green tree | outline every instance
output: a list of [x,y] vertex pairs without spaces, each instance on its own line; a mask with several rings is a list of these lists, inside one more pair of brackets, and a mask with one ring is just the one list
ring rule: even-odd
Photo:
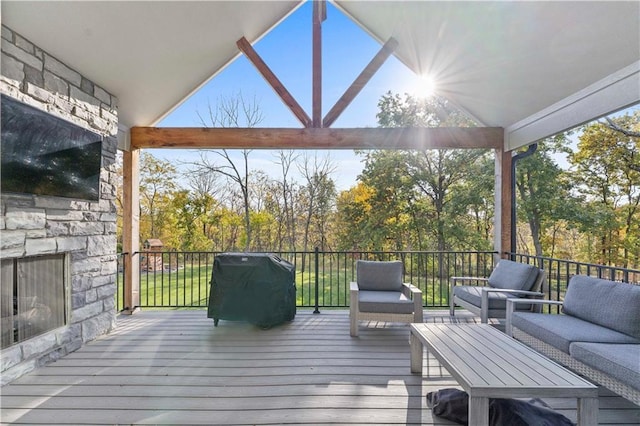
[[172,228],[174,232],[169,233],[167,237],[163,240],[166,246],[172,247],[182,251],[196,251],[211,250],[210,244],[200,226],[202,219],[202,207],[196,197],[188,190],[182,189],[174,192],[171,201],[172,221]]
[[[370,189],[368,202],[370,208],[363,220],[357,221],[363,228],[360,232],[368,236],[372,250],[405,250],[410,243],[407,233],[411,225],[410,220],[412,216],[410,210],[411,203],[415,198],[415,192],[413,182],[406,168],[410,155],[407,151],[380,150],[364,152],[365,165],[359,179],[366,187]],[[413,227],[414,231],[419,228]]]
[[640,137],[625,133],[619,129],[637,130],[640,114],[636,113],[610,120],[614,125],[597,122],[585,126],[577,144],[577,150],[570,155],[569,159],[574,169],[578,189],[594,207],[593,231],[598,237],[596,249],[600,256],[595,260],[602,263],[627,266],[638,258],[638,247],[637,234],[640,197],[640,158],[638,154],[640,147]]
[[[449,213],[449,211],[463,212],[464,208],[460,203],[451,203],[456,195],[456,188],[462,190],[466,182],[474,179],[470,172],[476,169],[475,164],[484,158],[485,152],[481,150],[451,150],[408,151],[403,155],[404,164],[396,167],[395,173],[405,176],[403,184],[411,187],[412,191],[405,190],[404,202],[410,200],[409,206],[393,205],[398,211],[410,212],[414,219],[412,228],[421,246],[427,240],[420,235],[421,229],[427,229],[435,242],[435,249],[442,251],[450,248],[455,236],[460,237],[459,227],[467,222],[460,217]],[[407,94],[402,96],[388,92],[379,101],[378,123],[382,127],[410,127],[470,126],[475,123],[454,107],[445,98],[433,97],[425,99],[416,99]],[[427,209],[423,199],[428,200],[430,205]],[[368,155],[367,160],[375,159],[375,155]],[[419,222],[420,216],[429,220]],[[422,211],[418,212],[415,207],[421,207]]]
[[458,222],[446,222],[446,233],[454,242],[456,248],[466,250],[491,250],[493,246],[492,239],[495,199],[494,195],[495,183],[495,159],[488,153],[484,153],[478,160],[466,166],[469,177],[458,182],[455,186],[455,196],[451,197],[446,209],[447,214],[458,219]]
[[202,172],[190,172],[187,176],[187,184],[190,194],[190,199],[199,213],[198,224],[201,228],[201,232],[203,236],[210,240],[212,239],[213,212],[219,204],[219,196],[223,193],[221,184],[219,181],[219,175],[200,171]]
[[170,212],[168,205],[172,196],[172,192],[176,190],[176,184],[177,172],[175,167],[170,163],[166,161],[158,159],[148,152],[142,152],[140,163],[140,203],[141,215],[140,219],[141,237],[144,240],[150,238],[163,238],[164,225]]
[[337,198],[336,205],[337,212],[335,222],[335,227],[337,235],[337,250],[344,250],[364,251],[376,249],[376,245],[373,241],[378,233],[374,234],[368,225],[370,216],[374,210],[371,204],[374,189],[359,181],[354,187],[340,193]]
[[460,223],[454,215],[449,214],[451,201],[457,194],[456,188],[464,185],[465,181],[473,179],[468,173],[485,153],[480,150],[436,150],[434,151],[422,151],[413,156],[410,166],[409,173],[414,178],[415,184],[419,191],[430,200],[433,207],[434,217],[434,225],[433,229],[437,251],[445,251],[450,249],[451,234],[447,231],[455,230],[454,222],[458,227]]
[[376,115],[379,127],[444,127],[448,126],[469,127],[474,126],[475,122],[469,118],[444,98],[436,96],[432,96],[427,98],[416,98],[406,93],[403,95],[395,94],[389,91],[378,100],[378,107],[379,111]]
[[556,224],[561,223],[570,226],[578,226],[580,219],[577,213],[581,200],[572,193],[573,184],[569,179],[567,174],[556,162],[554,155],[561,152],[566,152],[567,141],[563,133],[539,143],[535,153],[517,162],[516,171],[516,193],[519,216],[528,226],[536,256],[552,256],[555,249],[556,238],[544,238],[550,234],[556,236]]

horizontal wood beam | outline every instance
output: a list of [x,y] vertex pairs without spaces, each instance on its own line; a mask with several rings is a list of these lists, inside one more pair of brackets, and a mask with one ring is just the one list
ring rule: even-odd
[[134,127],[131,131],[131,149],[150,148],[175,148],[242,149],[246,148],[261,149],[436,149],[468,149],[472,148],[495,149],[503,149],[503,129],[495,127],[453,128],[363,128],[352,129],[312,128],[295,129],[289,128],[178,128]]
[[267,65],[253,48],[244,36],[243,37],[237,41],[237,46],[255,67],[279,96],[292,112],[305,127],[309,127],[313,124],[311,119],[304,110]]

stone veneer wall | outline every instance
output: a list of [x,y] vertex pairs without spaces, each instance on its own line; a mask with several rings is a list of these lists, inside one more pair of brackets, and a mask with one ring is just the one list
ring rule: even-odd
[[70,253],[71,308],[68,325],[4,349],[1,353],[1,383],[5,384],[44,364],[78,349],[85,343],[114,329],[116,314],[115,302],[117,262],[116,251],[116,173],[117,129],[118,123],[116,98],[68,66],[3,25],[1,35],[1,63],[0,92],[16,99],[103,135],[102,168],[100,179],[100,201],[95,202],[29,195],[1,194],[0,217],[0,258],[10,258],[59,253]]

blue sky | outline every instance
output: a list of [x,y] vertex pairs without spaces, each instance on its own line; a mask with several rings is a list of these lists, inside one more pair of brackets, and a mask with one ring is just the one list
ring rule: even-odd
[[[240,55],[211,81],[157,125],[164,127],[197,127],[201,125],[198,113],[206,115],[209,103],[214,108],[220,98],[235,97],[240,91],[245,99],[256,99],[264,116],[260,127],[302,127],[299,122],[255,68],[244,56]],[[312,13],[311,2],[307,2],[253,46],[257,52],[307,113],[311,117],[312,85]],[[327,7],[327,18],[322,25],[323,61],[323,117],[379,50],[381,45],[329,3]],[[413,93],[421,80],[392,55],[331,127],[376,127],[377,104],[381,96],[388,91],[399,93]],[[329,153],[336,167],[335,178],[339,191],[353,186],[362,168],[360,161],[351,150],[319,151],[321,157]],[[251,167],[278,177],[279,167],[274,162],[274,151],[254,150],[251,155],[252,161]],[[149,150],[154,156],[174,162],[195,160],[199,155],[193,150]]]
[[[264,116],[259,127],[284,127],[301,128],[300,123],[250,62],[241,55],[200,90],[157,125],[165,127],[197,127],[201,125],[198,113],[205,115],[210,104],[214,108],[220,98],[235,97],[240,91],[245,99],[256,99]],[[307,2],[262,38],[253,47],[306,112],[308,116],[312,115],[311,103],[312,99],[312,2]],[[379,50],[381,45],[331,4],[327,2],[327,17],[322,26],[323,68],[323,116],[325,115]],[[331,127],[337,128],[376,127],[377,104],[382,95],[388,91],[417,95],[422,80],[395,58],[391,56]],[[336,167],[333,177],[339,190],[345,190],[355,185],[356,179],[362,168],[361,160],[350,150],[316,151],[319,156],[329,155]],[[251,170],[261,170],[275,178],[280,178],[280,166],[275,163],[275,151],[255,150],[251,153],[250,164]],[[156,157],[170,161],[174,164],[198,160],[199,155],[195,150],[164,150],[148,150]],[[565,159],[558,157],[560,167],[568,167]],[[639,107],[635,106],[620,113],[631,112]]]

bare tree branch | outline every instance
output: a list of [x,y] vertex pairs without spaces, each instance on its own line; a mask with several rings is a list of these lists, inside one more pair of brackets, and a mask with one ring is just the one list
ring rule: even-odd
[[[242,166],[237,165],[228,150],[200,150],[200,162],[192,163],[198,173],[215,173],[225,177],[238,186],[242,195],[246,238],[245,250],[249,251],[251,240],[249,170],[249,156],[252,150],[247,149],[241,150],[242,160]],[[239,91],[235,96],[222,97],[218,98],[215,108],[208,102],[208,121],[201,114],[197,113],[203,127],[256,127],[264,118],[255,96],[248,102]],[[223,164],[214,163],[207,157],[206,152],[213,152],[224,160]]]
[[604,117],[607,122],[609,127],[614,130],[619,132],[629,137],[640,137],[640,132],[634,131],[621,127],[610,118],[608,117]]
[[[613,130],[619,132],[628,137],[636,138],[640,138],[640,132],[630,130],[622,127],[609,117],[605,117],[608,127]],[[636,151],[632,150],[628,156],[625,156],[625,159],[629,168],[634,171],[640,172],[640,164],[637,164],[636,160]]]

